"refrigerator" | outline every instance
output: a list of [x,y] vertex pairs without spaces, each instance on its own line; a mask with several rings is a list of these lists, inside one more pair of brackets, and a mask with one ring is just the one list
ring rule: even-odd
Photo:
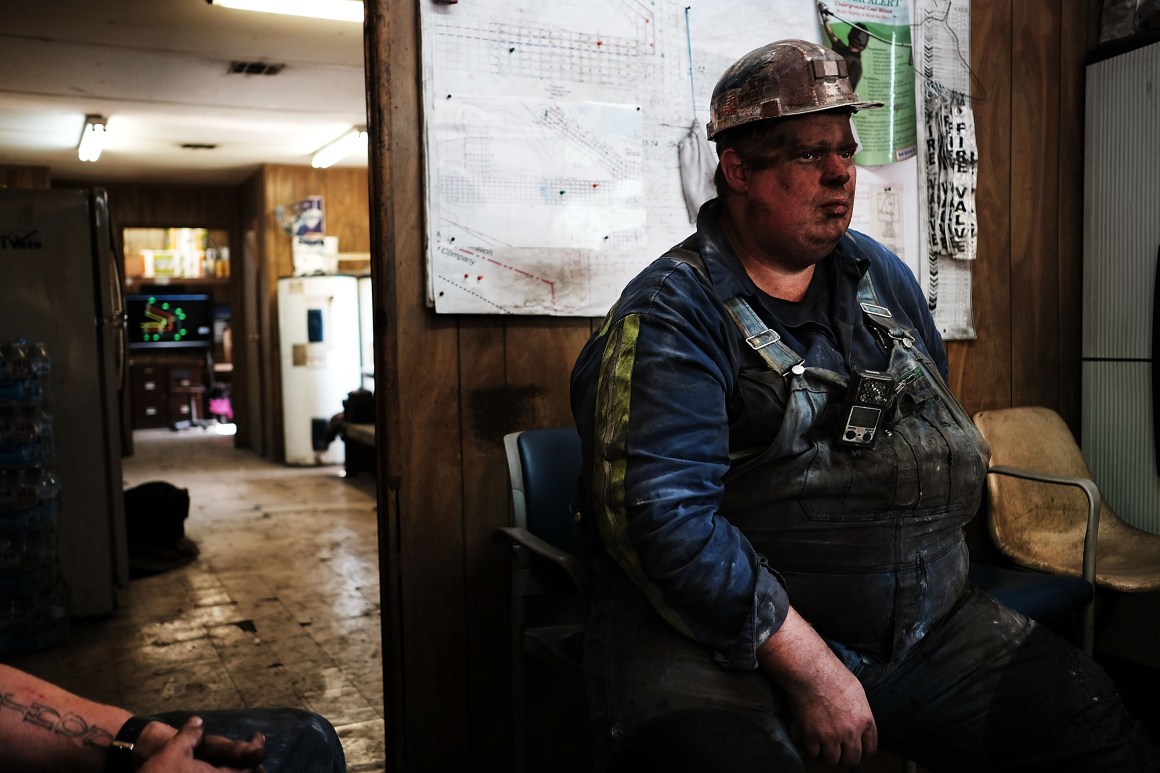
[[358,280],[354,276],[317,274],[278,279],[278,307],[285,463],[292,465],[339,465],[345,461],[344,444],[333,432],[332,420],[344,409],[343,402],[349,392],[358,389],[361,382]]
[[1157,290],[1157,264],[1160,259],[1160,155],[1151,141],[1160,122],[1160,92],[1143,84],[1160,82],[1160,44],[1154,44],[1089,63],[1087,68],[1085,136],[1082,363],[1082,413],[1081,444],[1090,467],[1106,498],[1123,518],[1137,527],[1160,533],[1160,472],[1157,454],[1160,386],[1153,369],[1160,338],[1156,333],[1160,320]]
[[0,343],[20,339],[42,346],[52,367],[46,377],[54,456],[51,464],[59,486],[55,526],[57,563],[66,588],[71,616],[82,617],[109,614],[114,608],[114,588],[129,581],[123,498],[120,395],[124,381],[125,347],[120,262],[104,190],[0,189],[0,283],[6,290],[0,308]]
[[[1152,533],[1160,533],[1160,377],[1155,368],[1160,346],[1160,185],[1160,155],[1153,143],[1160,115],[1160,42],[1089,61],[1086,71],[1086,114],[1085,118],[1081,448],[1106,501],[1126,522]],[[1160,635],[1160,595],[1126,595],[1117,605],[1110,625],[1102,638],[1101,648],[1160,668],[1160,650],[1154,645]]]
[[361,383],[363,389],[374,392],[374,348],[373,315],[372,280],[370,276],[361,276],[357,278],[358,286],[360,338]]

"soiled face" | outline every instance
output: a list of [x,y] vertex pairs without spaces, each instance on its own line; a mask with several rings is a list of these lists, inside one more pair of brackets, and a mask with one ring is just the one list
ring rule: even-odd
[[856,170],[853,159],[856,146],[848,114],[831,111],[778,119],[762,147],[746,150],[744,157],[733,148],[722,153],[722,163],[730,168],[730,189],[742,199],[743,207],[738,207],[734,225],[753,257],[793,270],[815,264],[831,252],[848,229],[853,210]]

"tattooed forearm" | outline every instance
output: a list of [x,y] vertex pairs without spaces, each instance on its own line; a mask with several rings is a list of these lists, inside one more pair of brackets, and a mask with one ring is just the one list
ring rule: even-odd
[[35,726],[60,737],[72,740],[84,746],[108,747],[113,738],[111,733],[95,724],[89,724],[83,717],[71,712],[62,713],[53,707],[34,702],[25,705],[16,700],[13,693],[0,693],[0,711],[12,711],[20,714],[23,722]]

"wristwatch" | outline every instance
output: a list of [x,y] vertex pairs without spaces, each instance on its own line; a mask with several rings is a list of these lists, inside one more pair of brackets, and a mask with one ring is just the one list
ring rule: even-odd
[[122,726],[108,749],[105,773],[133,773],[137,766],[134,756],[134,751],[138,738],[147,725],[156,720],[151,717],[131,716]]

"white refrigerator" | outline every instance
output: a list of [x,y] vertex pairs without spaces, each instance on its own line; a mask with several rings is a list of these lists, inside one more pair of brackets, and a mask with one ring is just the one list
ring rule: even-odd
[[106,615],[114,609],[114,587],[129,581],[123,500],[120,393],[124,384],[125,348],[120,263],[104,190],[0,190],[0,285],[6,289],[0,308],[0,342],[20,338],[42,343],[52,363],[49,402],[56,450],[53,468],[60,486],[56,528],[59,569],[67,588],[72,616]]
[[332,418],[343,410],[343,401],[349,392],[358,389],[361,384],[358,279],[352,275],[319,275],[283,277],[278,282],[278,306],[285,462],[292,465],[314,465],[341,464],[344,460],[344,444],[337,437],[329,440]]
[[360,337],[361,383],[363,389],[374,391],[374,348],[372,280],[370,276],[359,276],[358,281]]

